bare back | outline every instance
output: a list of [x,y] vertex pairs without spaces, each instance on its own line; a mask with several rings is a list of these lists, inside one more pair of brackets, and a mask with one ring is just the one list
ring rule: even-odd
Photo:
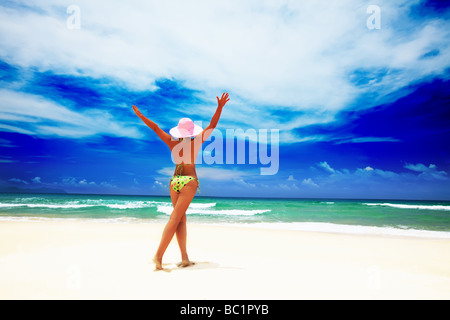
[[[168,144],[172,154],[172,157],[176,165],[177,165],[174,172],[174,175],[178,175],[191,176],[197,178],[195,167],[195,162],[199,151],[203,142],[202,136],[201,134],[192,139],[182,139],[181,141],[177,141],[171,140]],[[180,173],[180,168],[177,171],[178,165],[183,165]]]

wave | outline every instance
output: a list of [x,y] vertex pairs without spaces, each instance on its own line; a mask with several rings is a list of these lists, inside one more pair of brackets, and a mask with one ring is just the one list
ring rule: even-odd
[[128,202],[120,203],[84,202],[86,203],[72,202],[58,204],[42,203],[0,203],[0,208],[9,208],[18,207],[35,208],[60,209],[77,209],[84,208],[103,207],[107,207],[113,209],[134,209],[150,207],[154,207],[160,203],[151,201],[150,202],[140,201],[130,201]]
[[[63,203],[58,203],[54,204],[50,203],[0,203],[0,208],[12,208],[17,207],[36,208],[59,209],[78,209],[85,208],[102,207],[106,207],[112,209],[126,210],[127,209],[135,209],[148,208],[160,206],[172,206],[172,204],[168,202],[148,201],[120,201],[98,200],[84,200],[80,201],[71,201]],[[192,203],[191,206],[193,208],[202,209],[214,207],[217,203]]]
[[[235,209],[227,210],[218,210],[204,209],[208,207],[198,207],[192,204],[187,208],[186,214],[209,215],[218,215],[241,216],[251,216],[264,213],[269,212],[272,210],[239,210]],[[173,210],[173,206],[157,206],[157,212],[164,213],[170,215]]]
[[14,203],[0,203],[0,208],[26,207],[27,208],[36,208],[59,209],[72,209],[89,208],[102,206],[114,209],[127,209],[142,208],[146,205],[134,204],[77,204],[42,204],[18,203],[20,204]]
[[403,209],[409,209],[430,210],[439,210],[450,211],[450,206],[440,205],[422,205],[402,204],[382,203],[364,203],[364,205],[373,206],[384,206]]
[[216,203],[192,203],[188,206],[191,208],[194,208],[201,209],[215,207],[216,205]]
[[37,216],[33,217],[27,216],[0,216],[0,222],[65,222],[72,221],[76,222],[97,223],[113,223],[117,224],[136,223],[163,223],[162,221],[154,220],[141,219],[134,217],[126,217],[94,218],[83,218],[51,217],[41,217]]
[[6,203],[0,203],[0,208],[24,207],[33,208],[46,208],[57,209],[61,208],[65,209],[70,208],[77,208],[92,207],[95,205],[87,205],[67,204],[26,204]]

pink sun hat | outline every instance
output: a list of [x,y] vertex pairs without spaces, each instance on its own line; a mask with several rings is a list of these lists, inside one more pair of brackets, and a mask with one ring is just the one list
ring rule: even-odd
[[197,135],[201,133],[203,130],[200,126],[194,124],[194,123],[191,119],[187,118],[183,118],[179,120],[178,126],[174,127],[175,128],[170,129],[170,133],[173,137],[178,138],[192,137]]

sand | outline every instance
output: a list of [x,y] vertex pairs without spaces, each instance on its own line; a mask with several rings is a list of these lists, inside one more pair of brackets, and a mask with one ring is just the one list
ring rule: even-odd
[[155,271],[151,260],[159,242],[163,225],[158,223],[117,224],[104,222],[68,221],[17,221],[11,222],[0,222],[0,299],[234,299],[450,299],[450,240],[409,237],[396,237],[286,231],[228,226],[188,224],[188,249],[191,260],[197,265],[181,269],[175,265],[180,261],[178,248],[175,238],[169,247],[163,261],[166,271]]

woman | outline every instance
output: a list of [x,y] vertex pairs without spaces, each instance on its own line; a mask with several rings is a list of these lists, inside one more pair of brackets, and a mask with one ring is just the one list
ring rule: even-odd
[[217,109],[208,127],[204,130],[195,124],[189,118],[184,118],[179,121],[178,126],[171,129],[169,135],[161,129],[152,121],[143,116],[135,105],[133,108],[135,112],[169,147],[176,164],[174,175],[170,182],[170,193],[173,209],[169,220],[164,229],[159,247],[153,259],[156,270],[162,270],[162,259],[165,252],[175,233],[181,253],[181,266],[186,267],[192,265],[188,257],[186,246],[187,233],[186,224],[186,211],[195,195],[197,189],[199,185],[195,168],[195,160],[203,142],[208,138],[218,123],[222,109],[229,100],[229,93],[223,93],[220,99],[217,96],[218,104]]

